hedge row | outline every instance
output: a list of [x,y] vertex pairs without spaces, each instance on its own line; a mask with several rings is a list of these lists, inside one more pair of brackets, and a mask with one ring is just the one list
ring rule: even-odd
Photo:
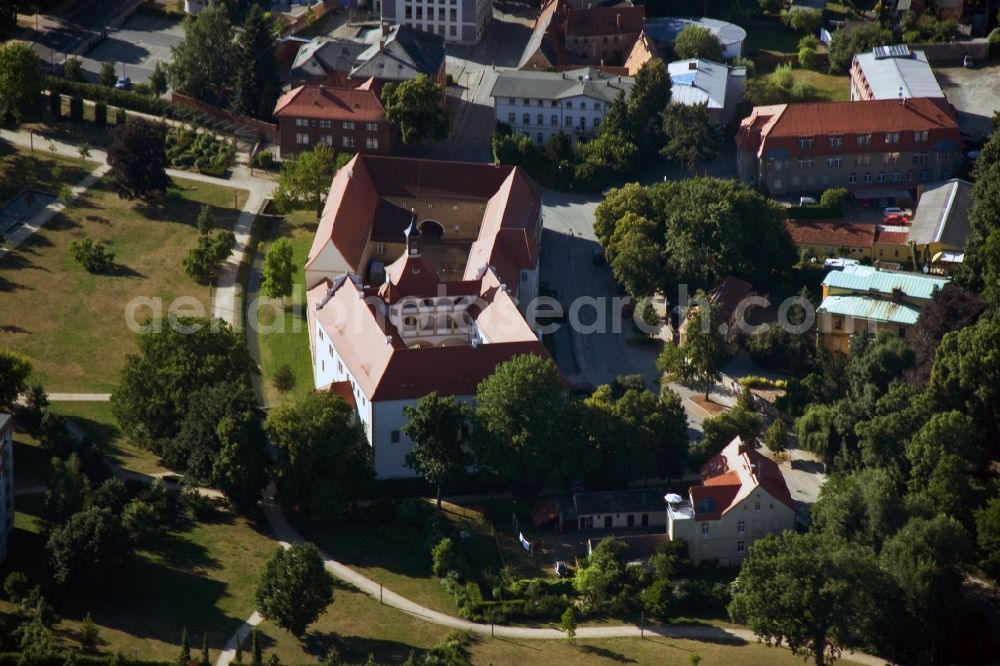
[[143,95],[135,92],[106,87],[98,84],[82,82],[76,82],[53,76],[47,76],[45,86],[51,91],[69,95],[78,96],[88,100],[104,102],[111,105],[143,113],[162,116],[169,105],[168,101],[159,97]]

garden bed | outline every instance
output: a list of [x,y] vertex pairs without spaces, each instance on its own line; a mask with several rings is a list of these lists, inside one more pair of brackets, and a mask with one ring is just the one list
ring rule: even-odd
[[217,177],[224,177],[235,154],[235,148],[208,132],[200,132],[189,127],[175,126],[168,130],[165,141],[166,151],[168,162],[173,168],[190,170]]

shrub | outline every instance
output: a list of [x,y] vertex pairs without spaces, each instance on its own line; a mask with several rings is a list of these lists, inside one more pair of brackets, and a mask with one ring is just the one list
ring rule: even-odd
[[435,576],[442,577],[454,569],[456,558],[456,554],[453,541],[446,536],[431,549],[432,571]]
[[137,499],[133,499],[127,503],[121,514],[122,523],[132,542],[137,544],[145,542],[157,532],[159,521],[156,509],[147,502]]
[[70,105],[69,109],[70,115],[70,120],[74,122],[82,122],[84,108],[83,99],[77,96],[72,96],[70,99]]
[[777,66],[770,76],[770,81],[775,85],[786,90],[791,88],[794,82],[794,77],[790,63]]
[[103,242],[94,240],[85,236],[81,241],[71,241],[70,248],[75,260],[91,273],[97,273],[106,272],[114,266],[114,253],[107,250]]
[[48,76],[45,81],[46,88],[51,91],[71,95],[76,95],[91,101],[101,101],[115,106],[149,114],[162,116],[169,104],[167,100],[158,97],[148,96],[131,91],[118,89],[85,82],[76,82],[53,76]]
[[848,200],[850,196],[850,192],[845,188],[827,188],[822,194],[820,198],[820,205],[826,208],[837,211],[842,213],[843,206]]
[[256,156],[256,163],[260,168],[269,169],[273,168],[274,164],[274,159],[272,151],[267,149],[265,149],[258,152]]
[[107,104],[104,102],[95,102],[94,117],[95,124],[99,127],[105,127],[107,124]]
[[60,120],[62,116],[62,112],[61,108],[62,104],[62,95],[55,91],[50,91],[48,98],[49,113],[52,119],[56,121]]
[[809,34],[816,34],[822,24],[822,12],[817,10],[805,9],[795,9],[797,10],[787,12],[782,16],[781,20],[783,24],[798,32]]
[[814,47],[801,47],[798,52],[798,59],[799,63],[803,68],[812,70],[817,69],[820,63],[818,55]]
[[793,98],[799,101],[806,101],[816,96],[816,86],[807,80],[801,79],[795,81],[792,86],[791,91]]
[[294,389],[296,382],[296,377],[289,365],[284,364],[277,369],[272,380],[272,385],[281,393],[286,393]]

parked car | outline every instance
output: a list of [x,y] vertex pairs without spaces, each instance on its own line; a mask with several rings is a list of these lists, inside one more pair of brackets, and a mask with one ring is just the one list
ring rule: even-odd
[[886,207],[883,211],[884,218],[891,215],[904,216],[908,218],[912,217],[912,210],[910,209],[898,207]]
[[132,83],[129,76],[123,76],[119,77],[115,85],[115,89],[126,90],[131,89]]

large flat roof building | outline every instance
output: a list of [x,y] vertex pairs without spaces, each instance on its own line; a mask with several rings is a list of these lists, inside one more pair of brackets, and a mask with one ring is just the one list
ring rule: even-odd
[[878,46],[870,52],[854,55],[850,72],[851,101],[890,100],[897,100],[922,97],[935,98],[944,98],[945,96],[923,51],[911,51],[907,45]]

